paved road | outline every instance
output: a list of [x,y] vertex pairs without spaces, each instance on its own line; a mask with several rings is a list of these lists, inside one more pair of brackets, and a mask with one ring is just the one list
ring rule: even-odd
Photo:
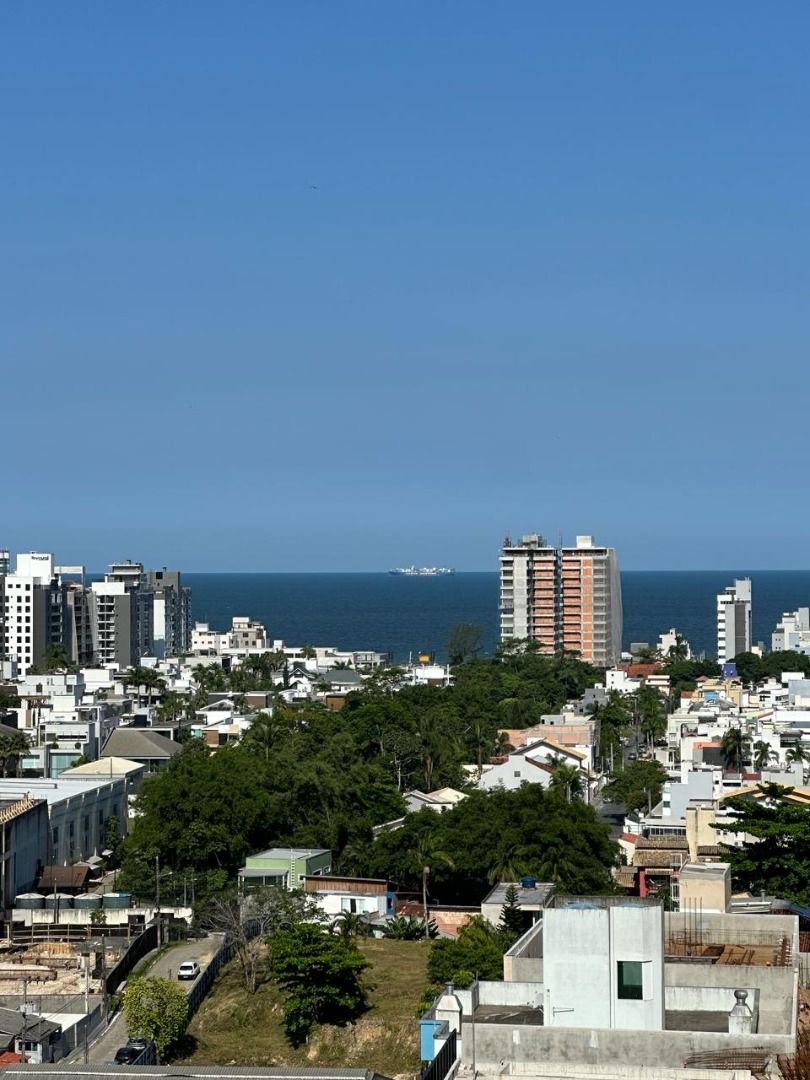
[[[197,941],[189,942],[169,949],[159,957],[149,969],[148,974],[151,976],[176,978],[177,969],[180,963],[186,960],[197,960],[202,970],[206,968],[222,943],[222,935],[212,935]],[[117,1049],[126,1043],[128,1035],[123,1018],[120,1011],[109,1026],[92,1044],[89,1049],[89,1063],[100,1064],[112,1061]],[[83,1061],[83,1052],[77,1050],[77,1057],[71,1056],[71,1060]],[[180,984],[188,991],[193,987],[194,982],[188,981]]]

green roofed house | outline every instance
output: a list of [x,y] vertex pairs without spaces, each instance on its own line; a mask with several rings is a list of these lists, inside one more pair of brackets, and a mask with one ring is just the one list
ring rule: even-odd
[[280,887],[292,890],[303,887],[307,876],[317,876],[328,875],[331,871],[331,851],[326,849],[292,848],[276,847],[248,857],[245,865],[238,873],[240,891],[244,892],[269,887]]

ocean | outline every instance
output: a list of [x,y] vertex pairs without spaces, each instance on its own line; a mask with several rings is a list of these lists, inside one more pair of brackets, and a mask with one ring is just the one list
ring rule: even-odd
[[[482,572],[432,578],[410,578],[379,573],[213,573],[184,575],[184,581],[192,587],[193,618],[224,630],[234,615],[247,615],[264,623],[270,637],[292,644],[330,645],[340,649],[392,650],[397,661],[405,661],[412,652],[429,651],[443,659],[450,628],[465,621],[482,627],[484,651],[492,651],[498,635],[498,574]],[[622,573],[625,648],[632,641],[655,642],[661,632],[673,626],[686,636],[695,651],[715,655],[716,594],[740,575],[752,577],[754,640],[770,645],[770,635],[783,612],[810,605],[810,571],[626,571]]]

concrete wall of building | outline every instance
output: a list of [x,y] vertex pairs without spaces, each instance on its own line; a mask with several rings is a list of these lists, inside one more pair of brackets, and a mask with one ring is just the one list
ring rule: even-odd
[[542,957],[536,958],[504,955],[504,979],[509,982],[532,982],[542,983],[544,976],[544,962]]
[[104,831],[106,819],[115,816],[122,832],[126,831],[128,812],[125,780],[120,778],[103,785],[89,785],[87,790],[50,804],[49,810],[50,842],[48,861],[54,864],[67,865],[77,861],[99,855],[105,844]]
[[666,986],[665,991],[666,1010],[673,1011],[723,1012],[730,1013],[736,1002],[735,991],[744,990],[747,994],[746,1004],[753,1014],[754,1019],[752,1033],[758,1032],[759,1014],[759,991],[754,987],[741,986],[733,980],[729,980],[729,985],[724,987],[688,986]]
[[460,989],[454,988],[454,993],[462,1005],[462,1011],[465,1016],[471,1016],[473,1008],[480,1006],[538,1008],[543,1005],[543,985],[532,981],[524,982],[509,982],[482,980],[470,988]]
[[[620,903],[599,905],[591,901],[549,908],[544,915],[544,979],[545,983],[544,1022],[551,1027],[625,1028],[639,1030],[663,1029],[664,1023],[663,913],[659,904]],[[620,972],[624,964],[632,965],[642,979],[641,997],[627,997],[620,987]]]
[[731,982],[736,988],[758,990],[760,1032],[766,1034],[795,1034],[798,987],[798,974],[793,967],[782,967],[759,965],[721,965],[687,962],[680,963],[665,963],[665,983],[667,987],[698,988],[707,992],[714,988],[726,989]]
[[541,917],[504,955],[504,980],[510,982],[543,982],[543,921]]
[[0,827],[5,830],[5,838],[2,848],[2,895],[0,905],[6,910],[10,908],[18,893],[29,891],[35,884],[42,866],[46,862],[48,850],[48,818],[47,807],[44,802],[37,802]]
[[[746,1037],[718,1033],[572,1028],[480,1023],[475,1024],[475,1062],[478,1070],[504,1073],[510,1065],[529,1073],[534,1062],[551,1061],[578,1065],[615,1067],[617,1062],[629,1069],[643,1066],[681,1068],[686,1057],[701,1052],[725,1053],[748,1046],[762,1048],[774,1054],[791,1054],[795,1047],[795,1038],[788,1035],[754,1035]],[[473,1048],[469,1022],[463,1023],[462,1060],[464,1065],[472,1066]]]
[[725,913],[730,905],[731,895],[731,873],[729,864],[723,864],[723,873],[717,863],[710,866],[699,864],[695,867],[686,864],[681,869],[678,888],[679,904],[680,912],[685,914],[698,912],[713,913]]

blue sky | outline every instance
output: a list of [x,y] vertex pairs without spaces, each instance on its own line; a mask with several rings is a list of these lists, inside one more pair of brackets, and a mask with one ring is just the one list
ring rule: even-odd
[[806,462],[810,177],[809,7],[798,3],[606,3],[256,0],[43,3],[7,5],[0,16],[1,241],[0,278],[4,468],[0,546],[47,549],[95,568],[122,556],[194,570],[376,569],[403,562],[452,563],[463,569],[493,569],[504,531],[589,532],[617,547],[625,568],[807,567],[810,541]]

